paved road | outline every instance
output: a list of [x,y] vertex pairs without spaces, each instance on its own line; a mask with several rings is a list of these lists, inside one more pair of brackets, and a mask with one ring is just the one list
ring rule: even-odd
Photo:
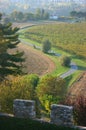
[[[78,69],[77,65],[73,62],[71,62],[70,66],[71,66],[69,71],[66,72],[59,76],[62,78],[65,78],[69,76],[75,72],[77,69],[78,71]],[[34,45],[30,43],[25,41],[26,40],[20,39],[21,42],[34,47]],[[53,52],[55,56],[60,57],[62,55],[58,53],[57,53],[52,50],[51,53]],[[41,50],[41,47],[37,46],[35,46],[36,48]]]
[[40,47],[36,45],[36,46],[28,42],[23,39],[19,38],[19,39],[21,42],[33,47],[34,47],[41,50],[41,47]]
[[73,62],[71,62],[70,66],[71,66],[70,70],[66,72],[59,77],[64,78],[65,78],[69,76],[75,72],[77,69],[78,71],[78,69],[77,65]]
[[[69,76],[75,72],[77,69],[78,71],[78,69],[77,65],[73,62],[71,62],[70,66],[70,70],[66,72],[59,76],[62,78],[65,78]],[[51,53],[54,53],[55,56],[60,57],[62,55],[58,53],[57,53],[52,50]]]

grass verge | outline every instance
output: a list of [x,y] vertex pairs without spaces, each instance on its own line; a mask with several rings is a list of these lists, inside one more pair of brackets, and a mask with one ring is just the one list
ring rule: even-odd
[[[55,64],[56,65],[56,69],[51,73],[52,75],[59,76],[69,70],[71,68],[61,66],[59,61],[59,57],[48,54],[45,55],[47,56],[52,59],[52,60]],[[41,44],[34,41],[32,41],[23,37],[19,37],[21,38],[26,42],[28,42],[32,44],[33,45],[37,46],[42,47]]]
[[[52,50],[57,53],[62,55],[66,55],[70,56],[73,62],[75,62],[78,67],[78,70],[73,74],[66,78],[67,84],[70,85],[73,83],[80,73],[84,71],[85,69],[86,71],[86,61],[82,59],[79,59],[78,57],[67,52],[54,47],[52,47]],[[59,57],[56,57],[52,55],[48,55],[54,62],[56,65],[56,69],[55,69],[53,73],[52,71],[52,74],[58,76],[64,73],[70,69],[71,68],[63,67],[61,66],[59,62]],[[30,40],[25,38],[24,34],[25,32],[28,28],[22,31],[20,31],[20,38],[24,39],[25,41],[30,43],[36,46],[42,47],[41,46],[41,44],[37,42],[33,41]]]

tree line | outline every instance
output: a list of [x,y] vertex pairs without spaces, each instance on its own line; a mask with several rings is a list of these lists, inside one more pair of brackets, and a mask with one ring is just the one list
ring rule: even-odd
[[80,12],[76,11],[71,11],[70,14],[72,17],[83,18],[85,18],[86,20],[86,12],[84,12],[78,11]]
[[33,20],[45,20],[49,19],[49,13],[43,9],[38,9],[40,8],[36,9],[35,13],[29,12],[24,13],[20,11],[14,11],[8,16],[3,20],[6,22],[10,21],[13,22],[25,22]]

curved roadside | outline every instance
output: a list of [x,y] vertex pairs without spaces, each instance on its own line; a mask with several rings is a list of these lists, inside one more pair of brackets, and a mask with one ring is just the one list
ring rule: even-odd
[[25,55],[24,53],[26,61],[25,62],[23,65],[25,66],[24,71],[25,72],[27,72],[29,74],[38,74],[40,76],[44,76],[42,75],[50,73],[54,71],[56,67],[55,64],[50,58],[40,51],[39,51],[28,45],[23,42],[19,44],[18,47],[19,50],[24,51]]
[[[78,66],[74,62],[71,62],[71,64],[70,64],[70,70],[62,74],[62,75],[60,75],[61,78],[65,78],[71,75],[72,74],[76,71],[78,70]],[[50,70],[49,70],[51,68],[51,72],[55,69],[55,66],[52,65],[52,63],[48,64],[49,67],[47,70],[44,74],[49,73],[50,72]],[[33,44],[30,43],[25,41],[23,39],[20,39],[22,43],[31,46],[32,48]],[[55,53],[55,56],[59,57],[59,56],[62,56],[61,55],[54,52]],[[39,46],[36,46],[37,49],[42,49]],[[48,60],[49,60],[49,57]],[[34,51],[34,50],[33,50]],[[47,56],[46,56],[47,57]],[[52,67],[53,66],[53,67]],[[54,67],[54,68],[53,68]]]
[[[76,72],[74,72],[78,70],[78,66],[74,62],[71,62],[71,64],[70,64],[70,70],[60,75],[61,78],[65,78]],[[25,41],[23,39],[20,39],[20,40],[22,43],[24,43],[30,46],[33,46],[33,44],[30,43]],[[55,56],[61,56],[60,54],[55,53]],[[37,49],[42,49],[39,46],[36,46]],[[29,27],[24,25],[24,27],[23,28]],[[55,69],[55,65],[54,65],[54,69],[51,72]],[[47,70],[46,73],[50,72]],[[49,67],[52,68],[52,67]],[[22,28],[21,28],[22,29]],[[52,66],[52,65],[51,65]]]
[[70,66],[71,66],[70,70],[66,72],[59,76],[62,78],[65,78],[69,76],[74,73],[74,72],[78,70],[78,66],[73,62],[71,62]]

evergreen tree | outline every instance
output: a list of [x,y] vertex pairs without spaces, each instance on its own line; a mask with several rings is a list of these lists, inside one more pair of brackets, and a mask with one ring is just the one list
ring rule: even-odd
[[[0,22],[0,54],[4,51],[6,51],[7,46],[6,48],[7,44],[6,46],[7,41],[3,38],[2,25]],[[2,14],[0,14],[0,19],[1,21]]]
[[[20,74],[24,73],[22,71],[22,63],[24,60],[23,56],[24,54],[23,52],[19,52],[17,51],[14,53],[10,53],[10,51],[8,51],[8,50],[16,48],[20,41],[18,39],[18,35],[17,31],[20,29],[16,27],[14,28],[12,28],[12,24],[11,23],[5,24],[4,24],[0,22],[0,80],[2,80],[6,77],[5,76],[12,74],[17,75],[15,74]],[[1,16],[0,14],[0,18],[1,20]]]

